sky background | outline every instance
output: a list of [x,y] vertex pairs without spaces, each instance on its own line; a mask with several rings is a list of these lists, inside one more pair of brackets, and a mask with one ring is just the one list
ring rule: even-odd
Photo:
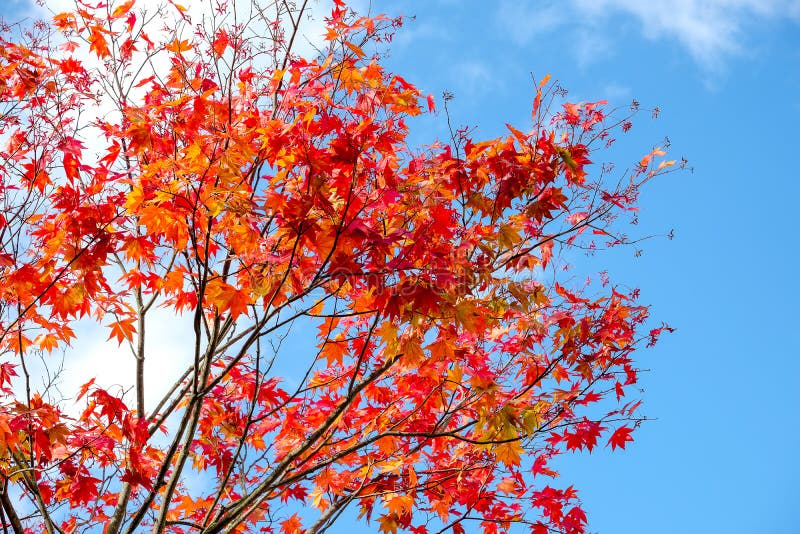
[[[639,354],[645,403],[644,414],[656,419],[641,426],[625,452],[597,451],[560,461],[562,480],[579,488],[592,531],[603,533],[800,533],[800,459],[798,312],[798,237],[795,230],[800,198],[800,176],[793,160],[800,152],[800,0],[655,0],[471,1],[465,0],[375,1],[372,10],[417,16],[395,38],[387,65],[437,98],[446,89],[456,96],[449,106],[454,123],[477,127],[476,138],[506,134],[505,122],[527,127],[533,90],[531,76],[553,75],[576,102],[605,99],[623,108],[636,98],[644,108],[661,108],[658,121],[643,112],[613,154],[620,171],[670,136],[670,157],[686,157],[694,171],[668,175],[648,185],[641,196],[639,235],[659,235],[643,244],[639,258],[629,249],[577,260],[582,271],[608,269],[613,281],[640,288],[643,302],[652,304],[652,316],[677,328],[654,349]],[[442,115],[411,123],[413,139],[447,138]],[[166,325],[153,341],[165,356],[176,352],[175,339]],[[24,0],[0,0],[0,14],[7,18],[32,5]],[[100,331],[93,344],[76,351],[84,357],[106,355]],[[91,369],[102,374],[121,363],[92,359]],[[336,532],[351,532],[344,524]]]
[[[642,112],[613,155],[620,170],[669,136],[671,157],[686,157],[694,171],[668,175],[648,184],[640,198],[640,235],[675,233],[674,240],[659,236],[642,244],[643,254],[636,259],[630,249],[586,259],[586,267],[608,268],[613,280],[642,289],[642,301],[652,304],[652,316],[677,328],[654,349],[639,353],[645,402],[644,413],[656,419],[641,426],[626,452],[597,451],[561,461],[562,482],[578,487],[593,531],[604,533],[800,533],[800,448],[798,316],[798,237],[795,226],[800,209],[800,174],[792,161],[800,152],[800,2],[785,0],[636,0],[502,1],[493,2],[430,0],[375,3],[377,9],[417,15],[396,37],[390,63],[401,74],[435,96],[447,89],[456,95],[449,108],[456,124],[478,126],[479,136],[505,135],[505,122],[526,126],[532,93],[531,75],[556,77],[574,101],[608,99],[612,105],[627,106],[635,97],[643,106],[662,110],[656,122]],[[441,124],[431,126],[442,137],[445,131]]]

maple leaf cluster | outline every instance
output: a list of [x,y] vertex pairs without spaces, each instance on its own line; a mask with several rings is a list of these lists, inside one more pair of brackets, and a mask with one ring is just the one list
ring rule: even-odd
[[[584,532],[587,521],[575,489],[557,483],[550,460],[566,451],[625,448],[640,420],[639,402],[624,399],[638,379],[633,352],[669,326],[641,335],[649,310],[637,302],[638,292],[609,284],[577,286],[562,269],[568,254],[604,243],[625,244],[614,226],[635,207],[639,187],[671,166],[656,149],[612,188],[592,172],[591,156],[630,120],[607,114],[605,102],[565,104],[546,79],[534,89],[531,128],[480,141],[461,129],[449,141],[417,149],[406,143],[411,118],[435,110],[434,100],[383,66],[374,46],[387,42],[402,20],[359,16],[338,0],[326,20],[326,39],[314,58],[293,53],[305,9],[279,2],[243,23],[226,3],[200,23],[183,7],[170,3],[151,13],[131,0],[57,14],[50,25],[14,29],[0,36],[0,515],[5,531],[63,533],[104,528],[104,532],[323,532],[351,507],[386,533],[476,529],[493,534],[523,523],[533,532]],[[36,389],[29,363],[38,354],[65,350],[80,332],[78,320],[101,323],[121,349],[108,358],[131,358],[137,363],[130,390],[107,389],[92,381],[64,400],[50,388]],[[146,322],[155,305],[191,320],[190,366],[176,373],[174,387],[161,399],[144,387],[144,367],[165,365],[148,357]],[[295,328],[307,342],[294,355],[281,345]],[[152,21],[172,17],[166,33]],[[86,120],[85,109],[106,110]]]

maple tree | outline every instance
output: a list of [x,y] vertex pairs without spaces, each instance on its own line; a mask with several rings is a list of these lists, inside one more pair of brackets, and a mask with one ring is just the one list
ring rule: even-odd
[[[324,532],[349,509],[384,532],[505,532],[518,523],[535,532],[584,532],[587,520],[574,488],[557,480],[551,459],[567,451],[625,447],[640,420],[639,401],[626,398],[638,377],[632,354],[640,345],[653,343],[666,325],[647,331],[648,308],[637,302],[637,291],[611,284],[577,284],[563,268],[570,253],[628,243],[618,226],[634,209],[640,186],[672,165],[656,148],[625,174],[591,166],[590,157],[628,127],[630,114],[608,113],[604,102],[572,104],[546,79],[535,86],[530,126],[496,139],[475,141],[467,129],[454,131],[450,140],[418,148],[407,145],[408,122],[437,104],[401,77],[386,70],[370,47],[387,43],[403,21],[381,16],[361,17],[337,0],[327,18],[324,40],[315,54],[295,54],[307,6],[278,1],[246,8],[213,2],[200,20],[175,3],[147,7],[131,1],[78,5],[44,25],[6,27],[0,37],[0,511],[4,532],[68,533],[103,528],[103,532]],[[65,350],[81,331],[78,320],[101,323],[120,350],[108,357],[135,359],[131,389],[103,388],[101,376],[62,398],[34,387],[29,360],[36,354]],[[148,357],[146,326],[158,306],[191,321],[190,364],[176,373],[174,386],[160,399],[146,388],[144,368],[171,366]],[[292,352],[281,344],[293,335],[306,343]]]

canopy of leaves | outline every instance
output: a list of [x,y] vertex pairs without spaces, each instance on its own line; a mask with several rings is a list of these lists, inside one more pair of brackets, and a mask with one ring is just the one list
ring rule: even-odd
[[[377,52],[403,21],[355,15],[341,0],[327,16],[325,38],[314,58],[293,53],[306,9],[275,1],[242,9],[214,3],[200,19],[172,2],[150,11],[130,1],[79,7],[32,28],[12,27],[0,36],[0,519],[6,531],[62,533],[83,531],[126,532],[323,532],[349,507],[383,532],[505,532],[518,523],[535,532],[583,532],[587,521],[573,487],[553,481],[552,457],[567,451],[625,447],[641,417],[625,396],[637,380],[633,351],[662,332],[641,333],[649,311],[637,302],[637,292],[609,284],[580,286],[561,270],[569,252],[625,244],[618,218],[632,213],[640,186],[672,165],[656,149],[625,174],[592,167],[590,159],[630,123],[603,102],[571,104],[546,80],[534,87],[530,126],[496,139],[478,140],[460,129],[446,142],[418,148],[407,145],[408,122],[437,104],[401,77],[385,70]],[[136,359],[130,391],[107,390],[91,382],[60,400],[52,389],[34,390],[27,363],[36,353],[68,350],[80,318],[106,325],[109,341],[130,348],[108,357]],[[145,328],[154,305],[191,319],[193,335],[184,346],[192,361],[163,399],[150,398],[142,378],[145,365],[171,367],[148,358]],[[292,327],[315,349],[295,355],[280,349]],[[296,374],[280,378],[273,370],[278,360],[291,358]]]

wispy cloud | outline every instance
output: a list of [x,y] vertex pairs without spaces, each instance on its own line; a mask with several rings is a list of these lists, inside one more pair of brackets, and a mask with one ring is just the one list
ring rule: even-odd
[[618,102],[627,99],[631,98],[632,94],[631,88],[627,86],[614,83],[605,84],[601,89],[601,93],[605,99]]
[[495,74],[489,64],[475,60],[466,60],[458,62],[451,67],[452,78],[458,80],[467,97],[473,98],[482,96],[497,90],[502,87],[502,82]]
[[[576,32],[597,34],[600,41],[613,37],[613,29],[619,25],[607,23],[612,17],[625,16],[634,18],[644,38],[654,40],[676,40],[703,68],[718,69],[730,57],[746,53],[748,49],[747,28],[754,23],[789,20],[800,24],[800,0],[568,0],[559,4],[557,9],[549,2],[530,0],[513,3],[503,0],[496,10],[497,17],[514,41],[523,44],[537,34],[559,28],[569,23]],[[573,54],[582,57],[581,40],[577,38]]]
[[559,4],[551,2],[529,2],[510,0],[502,0],[498,5],[497,18],[506,29],[512,40],[518,44],[525,45],[541,34],[554,30],[566,22],[568,14]]

